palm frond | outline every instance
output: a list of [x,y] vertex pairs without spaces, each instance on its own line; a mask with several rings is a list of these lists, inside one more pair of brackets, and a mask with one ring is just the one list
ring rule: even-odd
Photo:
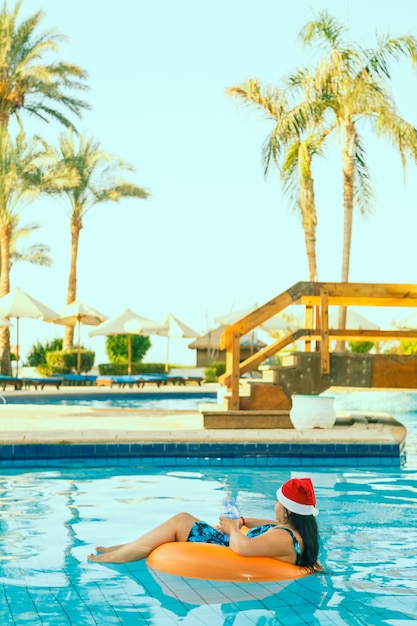
[[97,204],[110,201],[117,202],[124,198],[131,198],[146,199],[150,195],[149,191],[125,179],[125,174],[134,173],[132,166],[121,159],[104,151],[99,142],[83,134],[77,135],[71,131],[66,134],[62,134],[59,139],[59,146],[55,153],[55,161],[50,170],[50,175],[53,179],[54,173],[61,174],[62,183],[61,188],[51,189],[51,193],[57,193],[65,197],[71,218],[80,223],[87,212]]
[[18,249],[11,250],[10,259],[11,265],[15,265],[17,262],[21,262],[23,261],[28,263],[45,267],[50,267],[54,264],[51,255],[51,248],[45,244],[38,243],[36,244]]
[[335,49],[341,46],[344,29],[342,25],[326,11],[321,11],[318,16],[317,19],[313,20],[304,26],[300,33],[300,37],[304,43],[308,44],[313,43],[317,43],[325,49],[330,48]]
[[366,157],[366,152],[360,136],[356,133],[355,152],[354,156],[356,179],[354,193],[355,191],[355,205],[362,215],[373,211],[373,205],[375,198],[372,186],[372,183]]
[[85,71],[77,65],[61,61],[44,62],[59,51],[59,45],[66,38],[55,29],[40,31],[41,24],[45,17],[45,12],[39,11],[18,23],[21,1],[16,4],[14,10],[8,11],[5,1],[0,14],[0,65],[2,69],[0,96],[1,123],[7,126],[11,115],[16,115],[22,112],[34,115],[43,121],[55,120],[67,127],[71,124],[68,113],[79,117],[89,106],[84,100],[74,97],[73,93],[78,91],[85,92],[87,88]]
[[382,36],[377,36],[377,48],[365,52],[368,58],[367,67],[367,71],[372,71],[379,75],[382,74],[387,78],[391,77],[389,62],[392,60],[398,62],[401,58],[410,59],[414,68],[417,64],[417,38],[409,34],[404,35],[393,39],[388,33]]

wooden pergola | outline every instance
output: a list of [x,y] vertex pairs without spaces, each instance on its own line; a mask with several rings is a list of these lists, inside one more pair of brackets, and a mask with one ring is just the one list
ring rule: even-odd
[[[222,335],[221,348],[226,350],[226,371],[219,382],[226,386],[231,398],[229,406],[233,410],[239,410],[239,385],[241,376],[257,367],[272,356],[297,340],[304,340],[305,352],[311,351],[313,341],[317,342],[315,349],[320,351],[321,369],[323,374],[330,374],[330,340],[350,341],[355,340],[371,341],[390,340],[417,340],[417,330],[374,330],[352,329],[329,329],[329,306],[335,305],[343,307],[354,306],[383,307],[417,307],[417,285],[413,284],[336,283],[310,282],[299,282],[287,290],[228,327]],[[288,334],[241,362],[240,357],[240,338],[261,325],[275,315],[283,311],[290,305],[301,305],[305,307],[305,327]]]

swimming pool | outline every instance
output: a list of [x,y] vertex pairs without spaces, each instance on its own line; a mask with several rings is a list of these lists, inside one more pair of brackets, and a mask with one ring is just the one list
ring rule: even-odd
[[[2,536],[2,555],[0,561],[0,613],[2,624],[72,626],[123,624],[207,626],[338,625],[379,625],[406,626],[415,622],[417,607],[417,566],[415,556],[417,537],[417,488],[416,411],[410,410],[410,403],[389,395],[382,407],[387,410],[388,399],[399,409],[398,418],[409,427],[405,465],[397,470],[342,468],[315,469],[210,467],[181,468],[133,467],[73,467],[0,470],[0,521]],[[86,562],[86,556],[98,544],[112,544],[133,538],[180,510],[188,510],[214,524],[221,509],[224,493],[233,491],[242,515],[270,518],[276,485],[296,475],[309,475],[315,484],[320,512],[318,519],[322,542],[321,559],[325,567],[322,573],[283,585],[276,583],[211,583],[168,576],[155,577],[143,562],[123,565],[102,565]],[[350,403],[358,409],[357,398],[345,395],[338,403]],[[378,401],[375,397],[362,396],[361,403]]]
[[172,625],[180,623],[213,626],[228,624],[361,624],[366,625],[412,623],[417,610],[417,567],[415,559],[417,536],[417,508],[415,504],[416,472],[329,471],[310,474],[315,484],[320,510],[319,520],[322,542],[321,558],[325,565],[325,572],[283,586],[278,583],[210,583],[166,576],[155,578],[143,562],[123,565],[102,565],[86,562],[86,556],[98,543],[106,545],[133,538],[179,510],[188,510],[214,523],[219,513],[224,493],[229,490],[236,494],[240,511],[249,516],[270,517],[275,486],[298,472],[278,471],[273,474],[265,468],[257,471],[216,470],[167,472],[140,468],[134,470],[103,469],[21,472],[3,471],[0,480],[2,542],[0,612],[2,624],[49,625],[129,624]]
[[118,408],[174,410],[197,410],[200,403],[216,403],[218,393],[209,391],[197,392],[161,392],[157,393],[149,392],[113,392],[109,393],[85,392],[81,393],[69,393],[45,394],[39,393],[22,395],[18,393],[3,398],[7,404],[55,405],[68,406],[87,406],[97,408]]

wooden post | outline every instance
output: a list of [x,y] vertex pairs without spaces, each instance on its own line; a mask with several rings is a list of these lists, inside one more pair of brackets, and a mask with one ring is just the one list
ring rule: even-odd
[[[314,310],[313,306],[309,305],[308,304],[305,308],[305,327],[308,329],[313,329],[314,327]],[[310,338],[309,338],[305,340],[305,351],[307,352],[311,352],[311,343],[312,343]]]
[[227,369],[232,371],[231,384],[231,403],[230,410],[239,410],[240,408],[239,386],[240,382],[240,333],[233,331],[231,345],[231,355],[230,353],[231,364],[227,363]]
[[322,374],[329,374],[330,372],[329,338],[329,313],[328,309],[329,301],[329,292],[326,288],[320,291],[321,309],[321,370]]

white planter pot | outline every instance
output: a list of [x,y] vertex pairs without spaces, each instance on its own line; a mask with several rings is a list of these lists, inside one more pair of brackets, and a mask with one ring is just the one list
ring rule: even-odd
[[298,395],[296,394],[291,396],[292,402],[292,407],[290,413],[290,419],[295,429],[330,428],[334,426],[336,419],[336,414],[334,408],[335,397],[324,397],[312,395]]

